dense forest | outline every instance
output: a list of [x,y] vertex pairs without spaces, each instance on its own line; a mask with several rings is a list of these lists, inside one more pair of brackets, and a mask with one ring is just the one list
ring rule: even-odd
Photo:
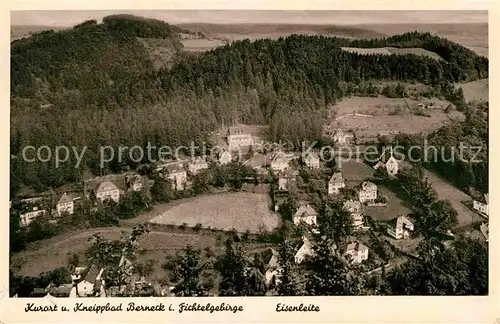
[[[100,145],[127,146],[141,145],[170,146],[207,141],[207,134],[215,130],[224,122],[236,121],[244,123],[270,124],[270,140],[282,139],[295,142],[320,138],[327,106],[352,93],[353,89],[367,80],[386,80],[417,81],[431,86],[443,96],[452,100],[457,96],[452,83],[488,77],[488,60],[459,45],[442,38],[418,32],[371,40],[352,40],[332,37],[295,35],[275,40],[239,41],[193,57],[182,52],[178,28],[156,20],[120,15],[106,17],[101,24],[89,20],[69,30],[42,32],[29,38],[13,41],[11,49],[11,196],[23,185],[39,190],[59,186],[67,182],[81,181],[84,169],[100,175],[98,155]],[[51,161],[44,163],[25,163],[21,157],[22,149],[28,145],[53,147],[60,145],[87,147],[83,168],[75,170],[73,160],[56,169]],[[168,39],[176,54],[170,68],[155,70],[141,39]],[[421,47],[439,54],[443,60],[411,54],[401,55],[361,55],[340,50],[342,46],[369,47]],[[122,166],[111,162],[106,168],[110,171],[119,171]],[[124,161],[134,167],[134,161]]]

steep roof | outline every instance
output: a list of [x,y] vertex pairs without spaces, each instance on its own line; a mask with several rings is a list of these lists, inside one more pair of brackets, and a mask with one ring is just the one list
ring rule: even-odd
[[98,267],[96,265],[92,265],[86,275],[83,280],[95,284],[98,276],[100,272]]
[[309,205],[301,204],[297,210],[293,217],[295,218],[299,217],[316,216],[317,214],[315,210],[311,207]]
[[305,155],[305,159],[308,160],[314,159],[315,160],[319,160],[319,158],[315,152],[309,152]]
[[58,204],[61,204],[73,202],[73,197],[69,195],[66,193],[64,193],[60,198],[58,201]]
[[344,180],[341,172],[335,172],[330,179],[329,183],[336,184],[340,184],[344,183]]
[[98,187],[97,192],[110,191],[115,190],[119,190],[119,188],[111,181],[103,181],[105,182],[101,182]]

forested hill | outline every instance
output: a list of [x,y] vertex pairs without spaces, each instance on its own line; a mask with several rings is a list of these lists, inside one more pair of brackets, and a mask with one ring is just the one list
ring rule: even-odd
[[151,77],[147,76],[152,70],[151,62],[143,45],[138,39],[168,39],[174,50],[179,51],[182,47],[178,28],[161,21],[126,15],[117,15],[105,17],[100,25],[94,20],[86,21],[68,30],[56,31],[44,31],[27,38],[11,42],[11,89],[13,96],[29,98],[35,97],[55,103],[62,97],[53,94],[66,90],[79,90],[83,102],[106,104],[106,97],[110,94],[117,93],[124,94],[130,92],[130,87],[142,79]]
[[[148,141],[155,145],[180,145],[203,140],[224,121],[236,120],[240,122],[269,124],[272,139],[297,141],[320,138],[327,106],[352,92],[356,86],[372,79],[413,80],[432,85],[438,93],[453,100],[456,92],[451,83],[488,77],[488,60],[455,43],[426,33],[411,33],[375,40],[354,40],[317,36],[293,36],[276,40],[239,41],[196,56],[177,55],[173,67],[155,70],[144,43],[145,39],[166,39],[177,51],[181,51],[178,28],[159,21],[128,16],[109,16],[100,24],[90,21],[65,31],[41,33],[12,43],[11,58],[11,155],[19,155],[23,146],[62,145],[88,146],[85,163],[95,173],[99,173],[96,155],[91,152],[100,145],[145,145]],[[15,158],[12,162],[11,183],[14,192],[21,184],[39,186],[43,184],[54,187],[79,178],[72,167],[53,170],[50,164],[25,163]],[[443,60],[411,54],[401,55],[361,55],[340,50],[344,46],[361,47],[420,47],[437,53]],[[121,166],[111,163],[109,168],[117,172]]]

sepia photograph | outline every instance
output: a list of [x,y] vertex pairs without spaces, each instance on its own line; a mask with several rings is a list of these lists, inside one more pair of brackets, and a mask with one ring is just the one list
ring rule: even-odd
[[[9,298],[76,298],[81,311],[95,311],[82,297],[214,297],[369,296],[489,296],[489,75],[488,10],[11,10],[10,15],[10,88],[9,227],[4,234],[9,237]],[[181,304],[185,311],[216,308],[235,313],[235,303]],[[308,302],[273,304],[277,312],[316,310]],[[41,307],[34,303],[25,312]]]

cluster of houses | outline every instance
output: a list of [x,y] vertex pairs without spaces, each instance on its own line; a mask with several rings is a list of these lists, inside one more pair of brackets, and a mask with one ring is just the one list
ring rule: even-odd
[[[132,264],[127,258],[122,255],[117,265],[113,267],[100,267],[95,264],[73,267],[71,273],[71,281],[57,286],[50,284],[44,288],[36,287],[31,294],[31,297],[46,297],[44,298],[57,297],[81,298],[86,297],[107,297],[132,295],[135,296],[163,296],[167,293],[157,284],[148,283],[145,278],[134,273],[134,269]],[[111,286],[106,283],[106,271],[119,271],[121,277],[124,278],[124,284],[120,286]]]

